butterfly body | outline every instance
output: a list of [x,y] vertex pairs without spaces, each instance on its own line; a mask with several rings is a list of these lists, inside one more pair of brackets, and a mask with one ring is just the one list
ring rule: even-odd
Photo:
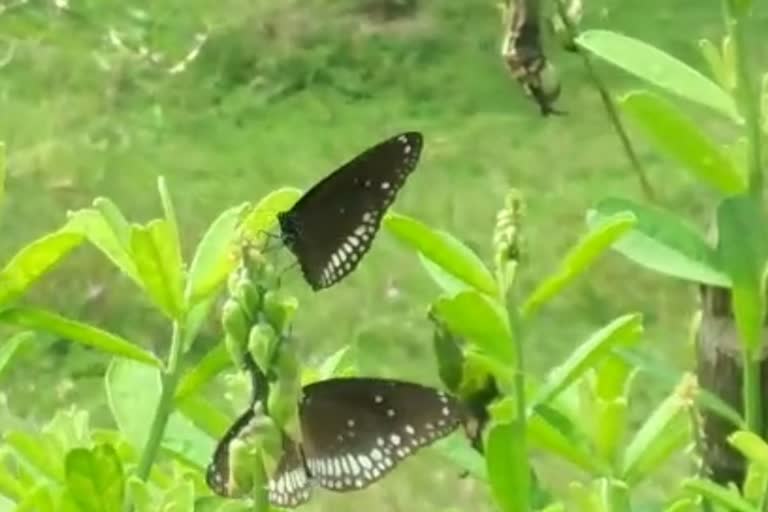
[[[282,455],[268,485],[269,499],[274,506],[295,507],[307,501],[315,484],[338,493],[362,489],[382,478],[406,458],[420,449],[453,432],[464,420],[464,407],[453,397],[436,389],[405,381],[371,378],[335,378],[304,386],[299,406],[300,443],[283,434]],[[228,468],[226,444],[239,437],[238,428],[246,432],[248,422],[240,418],[230,429],[219,444],[208,472],[209,485],[216,493],[227,489],[216,476],[221,469]]]
[[296,202],[291,209],[277,214],[283,242],[297,258],[305,279],[315,291],[331,286],[353,271],[370,248],[384,215],[408,177],[418,163],[423,142],[421,134],[417,132],[406,132],[386,140],[370,148],[345,164],[315,185]]

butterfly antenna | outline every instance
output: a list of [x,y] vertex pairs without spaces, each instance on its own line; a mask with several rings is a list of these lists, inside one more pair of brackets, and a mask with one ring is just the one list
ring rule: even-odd
[[[266,243],[261,252],[264,254],[268,254],[268,253],[281,248],[283,245],[282,237],[279,235],[269,231],[263,230],[259,230],[257,234],[262,236],[266,239]],[[273,243],[273,241],[277,241],[277,243]]]
[[279,272],[276,279],[276,287],[279,289],[281,286],[283,275],[298,265],[298,261],[295,261],[289,265]]

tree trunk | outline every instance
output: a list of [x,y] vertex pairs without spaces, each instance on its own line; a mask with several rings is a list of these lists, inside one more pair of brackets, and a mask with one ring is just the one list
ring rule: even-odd
[[[716,287],[700,286],[702,318],[696,338],[697,373],[699,385],[715,395],[735,409],[743,413],[742,400],[742,367],[741,344],[732,313],[730,290]],[[732,482],[741,488],[746,472],[745,459],[727,443],[727,438],[734,429],[733,424],[711,411],[700,409],[702,434],[702,459],[708,477],[721,484]],[[763,396],[768,396],[768,368],[765,350],[763,350],[761,373]],[[768,339],[768,331],[764,330],[764,347]]]

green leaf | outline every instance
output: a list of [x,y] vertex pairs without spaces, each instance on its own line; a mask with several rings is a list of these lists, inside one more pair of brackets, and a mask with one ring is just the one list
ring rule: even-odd
[[534,414],[527,419],[528,439],[530,444],[551,453],[591,474],[598,474],[605,470],[601,465],[601,461],[595,458],[593,454],[589,453],[581,443],[566,431],[548,420],[539,414]]
[[691,101],[713,109],[737,121],[741,119],[736,105],[732,97],[720,88],[717,84],[683,62],[656,48],[642,41],[613,32],[604,30],[588,30],[580,34],[576,39],[577,44],[614,65],[650,83]]
[[104,512],[121,510],[123,505],[124,489],[124,478],[122,464],[113,447],[109,445],[99,445],[91,451],[83,448],[74,449],[66,456],[66,477],[69,494],[77,504],[81,512]]
[[262,239],[266,238],[265,233],[269,230],[277,223],[277,219],[276,215],[281,212],[289,210],[302,195],[302,191],[298,189],[290,187],[284,187],[274,191],[262,198],[247,215],[243,220],[242,225],[242,229],[250,238],[257,239]]
[[717,247],[720,264],[730,276],[732,283],[731,289],[733,310],[738,331],[747,351],[754,357],[759,350],[762,343],[761,333],[766,306],[762,280],[768,254],[768,241],[766,237],[766,220],[760,208],[752,197],[746,195],[725,199],[717,208],[717,221],[719,240]]
[[161,366],[161,362],[153,354],[126,340],[116,335],[87,324],[78,322],[47,311],[37,309],[18,307],[0,311],[0,322],[26,328],[46,331],[83,345],[92,347],[107,353],[157,367]]
[[603,218],[622,211],[628,211],[635,215],[637,222],[633,229],[618,241],[614,246],[616,250],[635,263],[660,273],[694,282],[726,287],[730,285],[730,280],[718,263],[716,253],[698,232],[676,215],[661,209],[618,198],[608,198],[599,202],[595,208],[589,212],[587,222],[591,225],[597,223]]
[[[650,475],[654,474],[662,464],[668,460],[673,454],[686,446],[690,441],[689,424],[687,406],[687,400],[679,395],[679,391],[675,390],[672,394],[665,399],[651,414],[636,433],[634,437],[626,447],[622,467],[622,475],[624,480],[633,485],[638,483]],[[690,379],[688,375],[683,379]]]
[[133,259],[147,293],[166,315],[173,319],[179,319],[183,313],[184,307],[182,291],[183,271],[173,245],[173,236],[166,220],[153,220],[146,226],[133,226],[131,234],[131,250]]
[[185,373],[177,387],[176,394],[176,400],[181,401],[197,392],[220,373],[231,366],[231,360],[227,351],[223,343],[218,343],[189,371]]
[[161,391],[161,378],[160,373],[156,368],[140,365],[128,360],[113,359],[110,363],[105,376],[107,399],[114,420],[120,431],[131,444],[137,453],[141,453],[147,442],[151,425],[151,419],[154,415]]
[[232,422],[231,418],[216,408],[212,403],[201,396],[197,395],[191,395],[180,401],[176,402],[179,411],[187,418],[198,428],[213,438],[217,438],[231,426]]
[[723,151],[692,121],[686,117],[671,103],[652,93],[645,91],[635,91],[624,96],[618,103],[623,109],[654,143],[660,150],[683,165],[697,178],[725,195],[743,192],[747,185],[744,173],[735,167],[727,154]]
[[[161,378],[158,370],[126,360],[113,360],[108,368],[106,378],[107,396],[110,409],[119,428],[138,453],[145,448],[152,422],[147,419],[152,418],[159,403],[161,392]],[[180,414],[171,413],[165,432],[163,442],[163,448],[200,467],[205,467],[214,448],[213,440]]]
[[410,217],[393,213],[389,213],[384,220],[384,225],[400,242],[414,249],[453,276],[479,290],[493,296],[499,294],[492,274],[477,255],[470,249],[447,232],[436,230]]
[[504,309],[494,301],[486,296],[474,290],[470,290],[451,297],[440,298],[434,305],[434,310],[450,331],[471,341],[481,350],[505,363],[510,364],[515,358],[512,335]]
[[81,235],[64,230],[60,230],[44,236],[28,244],[15,254],[5,267],[0,272],[0,305],[6,304],[17,299],[35,282],[75,248],[81,244],[84,239]]
[[225,280],[236,264],[236,258],[232,258],[231,249],[236,240],[237,227],[247,205],[243,205],[223,211],[208,228],[197,247],[190,266],[186,292],[188,305],[193,305],[212,294]]
[[558,293],[586,271],[591,264],[637,223],[632,213],[617,213],[606,219],[602,219],[591,227],[591,231],[566,253],[555,273],[540,283],[523,305],[522,314],[525,317],[534,313],[540,306]]
[[585,371],[594,366],[611,352],[613,348],[622,345],[629,345],[637,341],[643,330],[642,325],[641,315],[637,314],[621,316],[596,332],[571,353],[569,357],[560,365],[549,372],[545,382],[540,389],[532,405],[548,403],[580,377]]
[[485,481],[488,479],[484,458],[467,443],[467,439],[461,434],[455,434],[445,438],[432,445],[433,450],[463,469],[469,472],[472,477]]
[[130,249],[130,240],[131,228],[130,224],[117,205],[108,198],[98,197],[93,202],[93,206],[100,214],[115,238],[119,243],[125,255],[125,258],[129,258],[128,253]]
[[728,442],[744,455],[748,459],[753,462],[759,464],[768,469],[768,444],[761,438],[752,432],[743,430],[735,432],[728,437]]
[[67,223],[64,229],[84,236],[111,261],[124,274],[140,286],[143,286],[138,272],[129,252],[130,244],[130,233],[126,241],[122,240],[126,235],[122,232],[123,228],[120,218],[119,210],[102,198],[99,208],[104,211],[109,211],[106,215],[99,211],[92,209],[83,209],[69,214]]
[[736,490],[730,488],[726,488],[706,479],[700,478],[689,478],[684,480],[682,485],[684,489],[688,491],[704,497],[713,503],[727,508],[727,510],[739,512],[758,512],[758,509],[740,496]]
[[5,444],[12,448],[15,454],[22,459],[39,473],[55,481],[60,482],[64,480],[64,469],[62,465],[62,454],[51,438],[43,435],[33,435],[26,432],[15,430],[10,430],[5,432],[4,439]]
[[486,442],[486,465],[492,494],[501,511],[510,512],[525,511],[529,510],[530,470],[525,442],[524,421],[504,424],[497,424],[491,427]]
[[181,251],[181,243],[178,224],[172,199],[164,177],[160,176],[158,179],[158,188],[164,214],[164,218],[168,227],[168,231],[167,235],[169,248],[169,264],[182,269],[183,263],[183,259]]
[[0,375],[2,375],[3,370],[7,367],[22,342],[29,340],[34,338],[34,334],[28,331],[17,333],[6,341],[0,344]]
[[454,295],[460,292],[473,289],[473,287],[467,283],[456,277],[428,258],[419,252],[418,257],[421,264],[427,273],[438,286],[442,290],[448,295]]

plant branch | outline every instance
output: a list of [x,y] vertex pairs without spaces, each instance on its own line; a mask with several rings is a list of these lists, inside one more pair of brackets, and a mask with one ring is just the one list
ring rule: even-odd
[[142,481],[147,479],[157,456],[169,418],[174,408],[174,399],[177,385],[179,381],[181,367],[179,363],[183,347],[183,331],[181,322],[177,320],[173,324],[171,347],[167,365],[162,377],[162,388],[160,398],[152,422],[148,439],[143,451],[137,470],[137,475]]
[[[581,57],[589,79],[598,92],[604,107],[619,138],[625,153],[640,183],[642,191],[649,201],[656,202],[657,198],[655,191],[650,182],[618,113],[617,109],[611,97],[607,87],[597,72],[588,53],[581,50],[577,50]],[[569,17],[566,9],[561,0],[555,0],[558,14],[567,32],[570,39],[575,40],[578,35],[578,30]]]

